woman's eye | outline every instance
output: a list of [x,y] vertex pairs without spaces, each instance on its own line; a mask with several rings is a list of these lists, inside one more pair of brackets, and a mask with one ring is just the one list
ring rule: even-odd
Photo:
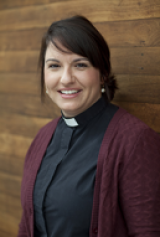
[[75,65],[77,66],[75,67],[82,68],[87,67],[87,64],[83,63],[79,63]]
[[52,64],[48,66],[51,68],[58,68],[60,66],[57,64]]

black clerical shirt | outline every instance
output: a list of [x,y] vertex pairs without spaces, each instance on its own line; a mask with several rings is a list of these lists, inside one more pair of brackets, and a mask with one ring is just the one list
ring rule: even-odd
[[62,117],[59,121],[55,132],[47,149],[38,172],[35,185],[33,198],[34,200],[34,217],[35,221],[34,230],[35,228],[34,237],[89,237],[89,230],[91,219],[93,199],[94,184],[99,150],[105,132],[111,119],[118,108],[111,104],[107,104],[103,98],[100,98],[97,102],[84,112],[74,118],[75,123]]

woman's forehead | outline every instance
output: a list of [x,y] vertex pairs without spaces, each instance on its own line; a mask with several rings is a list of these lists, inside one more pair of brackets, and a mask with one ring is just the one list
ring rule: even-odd
[[61,44],[56,42],[56,44],[59,48],[63,50],[64,51],[59,50],[52,42],[50,42],[47,48],[45,57],[47,61],[48,58],[55,58],[59,60],[66,60],[64,59],[71,61],[72,61],[77,58],[83,58],[84,60],[88,60],[87,58],[70,51]]

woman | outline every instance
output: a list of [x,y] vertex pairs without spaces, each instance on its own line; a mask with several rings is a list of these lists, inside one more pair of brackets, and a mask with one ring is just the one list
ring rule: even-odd
[[41,129],[32,143],[26,156],[22,186],[22,202],[23,212],[18,237],[83,237],[127,237],[131,236],[142,237],[155,237],[160,236],[160,137],[146,125],[122,109],[110,103],[113,98],[116,87],[115,77],[111,74],[110,56],[108,46],[102,36],[88,20],[81,16],[75,16],[71,18],[52,23],[42,41],[40,58],[41,72],[41,90],[43,99],[45,91],[52,100],[61,109],[62,117],[52,121]]

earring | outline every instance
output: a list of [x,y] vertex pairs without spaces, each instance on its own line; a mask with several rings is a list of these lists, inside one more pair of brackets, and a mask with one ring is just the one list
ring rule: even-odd
[[105,91],[104,84],[102,88],[101,87],[101,92],[104,93],[105,93],[106,89]]
[[48,90],[46,88],[46,94],[48,94]]
[[101,84],[102,82],[101,86],[102,85],[101,89],[101,93],[105,93],[106,89],[105,88],[105,82],[103,74],[102,77]]

